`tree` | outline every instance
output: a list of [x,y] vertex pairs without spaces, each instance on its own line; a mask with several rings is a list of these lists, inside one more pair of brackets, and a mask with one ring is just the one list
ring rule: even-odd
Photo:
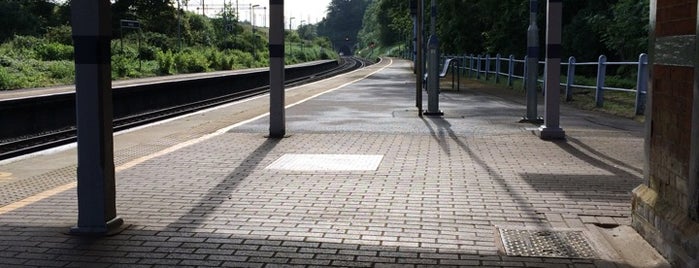
[[5,41],[16,35],[40,35],[45,27],[50,26],[49,22],[53,15],[55,4],[47,0],[24,1],[0,0],[0,26],[0,41]]
[[624,60],[635,60],[640,53],[647,52],[648,48],[648,39],[647,39],[649,28],[649,0],[620,0],[612,6],[610,13],[592,16],[587,19],[593,27],[592,28],[601,36],[601,40],[609,50],[614,51],[617,56]]
[[361,28],[363,17],[370,0],[332,0],[327,9],[327,17],[322,20],[318,26],[318,35],[328,37],[336,48],[344,48],[345,52],[351,53],[353,50],[350,46],[356,45],[357,34]]
[[119,21],[122,19],[137,20],[141,23],[141,29],[146,32],[153,32],[176,36],[178,23],[176,5],[175,0],[118,0],[112,4],[113,31],[117,37],[120,29],[120,25]]
[[313,24],[305,24],[298,27],[297,31],[301,39],[306,40],[312,40],[318,37],[317,30],[317,26]]

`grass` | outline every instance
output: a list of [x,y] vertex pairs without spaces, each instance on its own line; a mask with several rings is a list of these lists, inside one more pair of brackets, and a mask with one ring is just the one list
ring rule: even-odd
[[[595,96],[595,92],[590,89],[581,89],[577,88],[573,90],[573,97],[572,101],[565,102],[565,94],[562,88],[561,95],[561,102],[570,106],[585,110],[595,111],[631,119],[642,122],[646,119],[643,115],[639,116],[635,115],[635,102],[636,98],[635,93],[605,90],[603,107],[596,107]],[[517,94],[524,95],[523,80],[514,78],[512,86],[507,86],[507,78],[503,76],[500,77],[500,82],[496,84],[492,74],[487,81],[482,79],[476,80],[475,77],[467,78],[464,75],[462,78],[473,80],[500,88],[506,89]],[[629,83],[628,80],[624,81],[623,79],[617,77],[614,79],[619,81],[613,86],[628,87]],[[451,88],[451,76],[442,80],[449,82],[448,88]],[[541,94],[542,87],[540,83],[537,91]],[[587,78],[588,83],[594,80]],[[562,81],[565,81],[565,77],[561,77]],[[579,80],[585,82],[585,78]],[[576,81],[579,79],[576,76]]]
[[[146,44],[142,45],[140,57],[137,44],[130,42],[124,42],[123,47],[120,41],[114,40],[111,45],[112,49],[112,79],[147,77],[184,73],[193,73],[220,70],[232,70],[267,66],[269,55],[266,49],[261,49],[254,55],[249,51],[244,51],[237,49],[228,49],[220,50],[215,47],[189,47],[177,52],[164,51],[157,47]],[[8,42],[0,44],[0,90],[8,90],[70,84],[74,83],[75,71],[73,60],[73,46],[53,43],[44,38],[18,36]],[[308,41],[304,43],[292,43],[285,58],[286,64],[292,64],[322,59],[337,59],[336,53],[329,48],[323,48],[312,42]]]

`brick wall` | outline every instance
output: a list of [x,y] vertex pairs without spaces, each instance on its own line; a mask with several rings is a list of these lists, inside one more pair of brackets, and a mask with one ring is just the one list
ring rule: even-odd
[[690,177],[691,140],[695,68],[699,68],[694,59],[696,54],[697,0],[658,0],[651,2],[656,11],[651,17],[652,40],[649,49],[652,65],[651,69],[650,114],[646,118],[650,123],[650,128],[647,134],[647,184],[639,185],[633,192],[632,211],[632,225],[643,237],[669,260],[674,267],[699,267],[699,223],[689,217],[689,202],[696,190],[688,188],[695,182]]
[[651,138],[650,167],[650,187],[658,192],[659,196],[671,204],[680,207],[685,211],[687,208],[687,184],[689,173],[689,166],[692,100],[694,77],[694,68],[686,67],[655,65],[653,69],[652,131]]
[[[690,146],[691,120],[693,97],[694,71],[693,67],[663,65],[659,63],[652,66],[652,119],[650,165],[650,186],[665,201],[686,211],[687,208]],[[657,8],[655,36],[660,37],[683,35],[695,35],[697,4],[696,0],[658,0]]]
[[695,33],[697,5],[696,0],[657,0],[656,28],[655,37],[692,34]]

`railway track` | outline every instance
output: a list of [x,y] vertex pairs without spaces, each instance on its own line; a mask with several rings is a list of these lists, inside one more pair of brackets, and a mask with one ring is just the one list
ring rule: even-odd
[[[206,99],[149,111],[120,117],[113,120],[113,131],[119,131],[190,113],[228,103],[267,93],[269,89],[269,85],[240,90],[227,94]],[[77,138],[75,126],[48,131],[0,140],[0,160],[7,159],[75,142]],[[337,67],[308,75],[285,81],[285,87],[291,87],[327,78],[354,70],[372,64],[371,62],[363,59],[351,57],[343,57]]]

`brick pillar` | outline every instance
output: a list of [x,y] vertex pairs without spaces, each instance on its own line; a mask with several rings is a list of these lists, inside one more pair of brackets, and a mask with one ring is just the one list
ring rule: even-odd
[[649,54],[651,67],[646,118],[645,162],[644,175],[646,182],[635,189],[633,193],[632,216],[632,226],[676,267],[699,267],[699,222],[697,218],[697,207],[699,203],[696,171],[699,166],[699,138],[698,134],[699,105],[697,89],[699,67],[697,62],[699,50],[697,44],[697,0],[651,0],[651,18]]

